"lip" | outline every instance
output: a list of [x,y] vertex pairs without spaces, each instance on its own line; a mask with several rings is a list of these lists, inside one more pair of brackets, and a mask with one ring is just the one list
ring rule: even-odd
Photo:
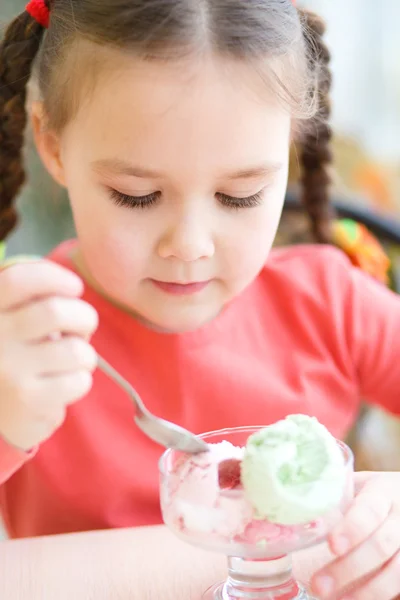
[[172,282],[165,282],[152,279],[151,282],[162,291],[172,295],[192,295],[198,293],[204,289],[209,285],[210,281],[211,280],[199,282],[182,283]]

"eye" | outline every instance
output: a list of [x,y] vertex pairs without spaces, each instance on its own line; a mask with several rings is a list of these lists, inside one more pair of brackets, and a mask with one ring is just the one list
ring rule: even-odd
[[160,196],[160,192],[155,192],[147,195],[139,196],[133,196],[125,194],[114,189],[110,189],[110,193],[112,201],[118,206],[124,206],[132,208],[148,208],[154,204],[158,201]]
[[261,204],[262,200],[262,191],[250,196],[242,198],[230,196],[222,193],[217,193],[216,196],[221,203],[222,204],[227,207],[235,209],[248,208],[256,207]]

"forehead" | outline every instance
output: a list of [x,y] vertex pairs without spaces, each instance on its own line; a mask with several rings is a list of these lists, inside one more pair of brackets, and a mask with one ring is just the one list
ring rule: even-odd
[[239,62],[231,62],[206,57],[175,62],[148,61],[122,56],[114,69],[109,68],[99,77],[93,92],[66,128],[66,138],[79,138],[81,144],[94,161],[102,152],[122,159],[132,155],[137,160],[144,160],[148,164],[162,162],[165,168],[179,156],[186,163],[199,161],[206,165],[209,158],[215,165],[216,157],[227,168],[231,159],[235,165],[244,162],[259,161],[260,157],[275,162],[287,153],[291,118],[274,93],[269,89],[255,68]]

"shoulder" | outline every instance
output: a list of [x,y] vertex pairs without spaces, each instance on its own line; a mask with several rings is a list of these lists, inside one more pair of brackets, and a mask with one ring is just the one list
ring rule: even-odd
[[314,352],[316,357],[321,351],[338,358],[347,346],[348,332],[352,315],[351,309],[354,288],[352,271],[356,270],[344,253],[332,246],[318,245],[303,245],[273,250],[263,270],[260,274],[257,290],[257,303],[260,315],[264,315],[265,326],[271,329],[271,321],[283,323],[281,334],[282,339],[288,338],[294,351],[306,350],[307,354]]
[[303,271],[309,272],[317,269],[318,271],[325,267],[329,264],[340,269],[348,268],[350,264],[348,257],[339,249],[330,245],[300,245],[273,249],[266,265],[266,269],[276,267],[299,268]]
[[318,297],[335,295],[345,292],[348,288],[353,268],[348,258],[341,250],[329,245],[300,245],[291,247],[274,249],[271,254],[261,276],[267,282],[273,280],[279,287],[301,292],[307,296],[315,299]]

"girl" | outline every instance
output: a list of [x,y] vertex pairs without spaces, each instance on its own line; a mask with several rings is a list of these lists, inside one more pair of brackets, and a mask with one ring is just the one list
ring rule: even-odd
[[[328,53],[321,40],[322,22],[284,0],[33,0],[7,29],[0,53],[0,239],[4,239],[17,222],[14,201],[25,178],[21,157],[26,119],[26,90],[31,71],[40,93],[28,107],[38,150],[52,177],[68,190],[79,240],[60,245],[47,260],[11,265],[0,273],[0,361],[1,505],[8,532],[15,537],[159,523],[157,460],[162,450],[133,426],[131,401],[95,368],[98,351],[135,385],[151,411],[196,432],[249,424],[267,424],[292,413],[314,414],[336,437],[344,437],[356,417],[361,396],[392,411],[399,411],[400,376],[396,361],[400,341],[400,303],[397,297],[351,266],[342,254],[327,245],[270,252],[281,213],[287,180],[289,147],[294,138],[299,141],[303,166],[303,194],[317,242],[329,241],[328,176],[330,153]],[[359,474],[358,494],[348,514],[329,540],[337,559],[314,578],[314,586],[324,599],[355,582],[354,600],[394,598],[400,591],[400,474]]]

